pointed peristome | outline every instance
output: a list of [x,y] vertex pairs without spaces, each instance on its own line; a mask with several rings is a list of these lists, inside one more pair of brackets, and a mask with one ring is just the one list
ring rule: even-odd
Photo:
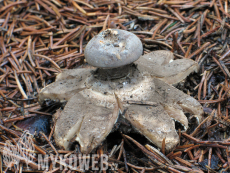
[[139,38],[134,34],[130,32],[124,30],[116,29],[108,29],[104,31],[103,31],[91,39],[88,43],[85,49],[85,56],[86,60],[90,65],[101,68],[115,68],[127,65],[135,61],[141,56],[143,51],[143,47],[141,42]]

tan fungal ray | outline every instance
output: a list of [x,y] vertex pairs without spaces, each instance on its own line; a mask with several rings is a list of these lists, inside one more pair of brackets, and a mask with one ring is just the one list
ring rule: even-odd
[[165,110],[171,118],[172,118],[176,121],[180,123],[183,127],[185,129],[181,129],[185,131],[188,129],[188,120],[184,113],[183,112],[182,108],[179,106],[175,104],[174,105],[170,105],[166,104],[168,105],[164,105],[164,108]]
[[152,76],[160,79],[164,81],[169,84],[174,84],[179,82],[186,78],[189,74],[195,71],[198,71],[198,65],[195,61],[188,59],[181,59],[173,60],[173,53],[172,53],[168,51],[161,50],[157,51],[154,51],[150,53],[146,54],[141,57],[135,62],[138,66],[138,68],[143,74],[148,73]]
[[90,74],[91,71],[96,69],[96,68],[89,66],[90,67],[81,68],[73,69],[63,70],[61,74],[60,72],[56,77],[55,81],[57,81],[67,79],[76,79],[74,78],[85,80],[82,78],[85,78],[91,76],[91,72]]
[[41,91],[39,95],[39,102],[41,103],[46,99],[56,100],[63,101],[67,101],[75,94],[89,87],[91,87],[86,85],[85,81],[90,75],[91,77],[90,69],[84,68],[80,68],[78,69],[65,71],[57,76],[56,81],[48,85],[44,88]]
[[114,99],[114,109],[111,109],[97,105],[94,99],[89,99],[85,98],[79,93],[75,94],[68,102],[65,107],[60,116],[57,120],[54,133],[54,137],[56,142],[59,146],[63,147],[68,150],[72,142],[78,141],[81,147],[81,153],[89,153],[101,143],[106,137],[109,134],[117,120],[119,111],[118,105]]
[[161,104],[157,103],[158,104],[150,106],[148,105],[132,105],[128,107],[128,110],[125,116],[125,117],[133,126],[136,129],[154,144],[158,147],[161,148],[163,139],[165,138],[166,148],[167,151],[169,151],[175,147],[179,142],[179,137],[175,129],[175,123],[170,116],[166,112]]
[[189,113],[193,116],[197,118],[198,122],[199,123],[200,123],[203,117],[203,109],[199,102],[195,99],[172,86],[166,83],[161,80],[155,78],[154,80],[155,88],[154,101],[156,101],[156,100],[166,107],[166,110],[171,112],[176,111],[172,114],[178,112],[177,117],[176,119],[175,115],[173,118],[176,120],[180,120],[179,121],[186,126],[187,123],[184,116],[184,113]]

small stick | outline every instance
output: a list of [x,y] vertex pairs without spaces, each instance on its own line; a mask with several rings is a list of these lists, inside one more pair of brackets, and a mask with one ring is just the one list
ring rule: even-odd
[[126,172],[130,172],[129,171],[127,164],[126,151],[125,153],[124,145],[121,147],[123,147],[122,151],[125,165],[125,168]]
[[121,145],[120,150],[117,160],[120,160],[121,156],[123,152],[122,153],[124,143],[124,139],[122,139],[122,141],[120,145],[120,147]]
[[214,7],[215,11],[216,14],[218,19],[221,20],[219,9],[217,5],[215,4],[217,3],[214,3]]
[[216,111],[215,109],[214,109],[211,114],[211,115],[205,118],[197,127],[193,132],[193,133],[189,135],[194,136],[196,135],[196,134],[204,123],[212,118]]
[[215,152],[216,154],[219,158],[223,164],[227,162],[222,158],[220,149],[218,148],[216,148]]
[[103,25],[102,31],[106,30],[106,26],[108,25],[109,16],[110,18],[109,14],[108,14]]
[[201,92],[204,81],[206,77],[207,71],[205,70],[202,77],[201,81],[199,85],[198,94],[198,100],[201,100]]
[[154,32],[152,36],[152,39],[154,39],[157,32],[166,22],[167,24],[168,19],[164,19],[157,27]]
[[34,67],[37,69],[50,71],[55,73],[59,73],[59,71],[49,68],[41,67]]
[[60,70],[60,68],[53,60],[48,57],[44,55],[36,54],[33,55],[41,58],[43,58],[49,61],[56,67],[59,72],[63,72]]
[[[209,150],[208,159],[208,166],[210,167],[211,166],[211,162],[212,152],[212,148],[210,146]],[[209,169],[208,172],[209,173]]]
[[226,77],[227,76],[228,76],[224,69],[218,60],[214,57],[212,57],[213,59],[220,68]]
[[35,1],[45,8],[45,9],[51,13],[51,14],[56,15],[54,11],[43,2],[40,0],[35,0]]
[[17,75],[16,71],[14,71],[14,74],[17,85],[21,93],[25,99],[28,99],[28,97],[25,92],[23,88],[22,87]]
[[187,166],[191,167],[195,166],[194,165],[187,161],[181,158],[177,157],[174,158],[174,159]]
[[32,58],[32,52],[31,47],[32,43],[31,36],[29,36],[27,46],[27,52],[29,59],[30,62],[33,67],[35,67],[36,66]]
[[9,133],[13,135],[17,138],[19,138],[19,137],[13,130],[9,129],[6,127],[0,124],[0,128],[3,130],[4,130]]
[[177,151],[179,152],[174,153],[171,155],[167,156],[170,160],[175,159],[173,158],[180,157],[182,155],[182,151]]
[[213,29],[202,35],[201,34],[201,39],[206,37],[216,31],[221,27],[219,26],[218,26]]
[[15,6],[21,4],[27,3],[27,1],[16,1],[18,2],[14,2],[4,6],[1,8],[0,9],[0,14],[2,11],[6,11],[4,10],[11,8],[9,7]]
[[208,42],[204,44],[203,44],[200,49],[197,50],[193,53],[188,56],[188,59],[190,59],[194,56],[198,54],[204,49],[212,43]]
[[185,55],[185,59],[186,58],[188,57],[193,45],[193,43],[190,43],[190,44]]
[[153,15],[159,16],[159,17],[171,19],[176,20],[180,20],[178,18],[172,17],[168,15],[164,14],[161,14],[153,11],[149,11],[147,12]]
[[[39,73],[41,81],[44,81],[41,69],[39,69]],[[36,58],[35,61],[35,62],[37,66],[36,68],[41,66],[39,64]]]
[[164,6],[172,13],[183,23],[185,23],[185,21],[180,17],[181,16],[177,14],[172,8],[167,5]]
[[72,4],[80,11],[84,14],[88,13],[82,8],[74,1],[72,1]]
[[47,137],[44,133],[40,131],[40,133],[45,139],[54,151],[56,154],[57,156],[58,154],[58,153],[56,149]]
[[57,46],[63,42],[69,37],[81,28],[79,26],[77,27],[67,34],[57,42],[53,45],[52,49],[55,49],[53,47]]
[[200,20],[201,20],[200,18],[197,23],[197,39],[198,47],[200,47],[201,43],[201,38],[200,34],[201,30],[201,28],[200,30],[201,24]]

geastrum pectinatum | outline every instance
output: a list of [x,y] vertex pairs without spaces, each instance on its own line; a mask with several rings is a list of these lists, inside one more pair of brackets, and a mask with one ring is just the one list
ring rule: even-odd
[[60,146],[69,149],[74,140],[80,143],[82,153],[89,153],[101,143],[111,131],[116,123],[119,116],[130,123],[135,130],[142,134],[150,141],[157,146],[161,148],[163,139],[165,138],[166,150],[169,151],[177,145],[179,141],[179,137],[176,131],[174,120],[178,122],[183,126],[185,131],[188,127],[188,120],[184,113],[188,113],[201,121],[203,110],[198,101],[170,85],[179,82],[192,72],[197,70],[198,64],[192,60],[188,59],[183,59],[173,60],[173,54],[169,51],[155,51],[141,56],[143,51],[142,43],[137,36],[127,31],[116,29],[109,29],[100,33],[89,41],[85,49],[85,57],[87,62],[94,67],[90,68],[81,68],[64,71],[56,77],[56,81],[42,89],[39,95],[40,103],[47,99],[63,101],[68,101],[62,112],[58,112],[54,134],[55,141]]

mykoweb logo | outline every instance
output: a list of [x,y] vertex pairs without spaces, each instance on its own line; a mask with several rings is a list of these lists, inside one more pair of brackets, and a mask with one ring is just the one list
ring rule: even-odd
[[41,170],[45,171],[50,169],[50,165],[52,165],[52,170],[56,169],[63,170],[74,170],[83,172],[86,170],[117,170],[118,165],[114,164],[108,164],[108,155],[104,154],[74,154],[72,153],[63,155],[63,154],[54,155],[50,154],[44,155],[40,154],[36,154],[33,139],[33,137],[29,132],[24,132],[21,137],[18,141],[6,141],[5,145],[2,152],[3,158],[3,162],[7,167],[7,169],[11,169],[11,166],[18,170],[19,168],[19,163],[23,163],[32,168],[37,170]]
[[[47,156],[49,155],[43,155],[39,154],[38,157],[38,170],[48,170],[49,168],[50,162],[51,160],[53,169],[59,168],[59,170],[69,170],[67,169],[79,171],[92,170],[108,170],[108,156],[104,154],[98,155],[100,154],[87,154],[89,155],[83,154],[79,154],[61,155],[63,154],[57,155],[53,155]],[[110,170],[115,170],[117,169],[117,165],[113,165],[112,167],[110,164]]]

